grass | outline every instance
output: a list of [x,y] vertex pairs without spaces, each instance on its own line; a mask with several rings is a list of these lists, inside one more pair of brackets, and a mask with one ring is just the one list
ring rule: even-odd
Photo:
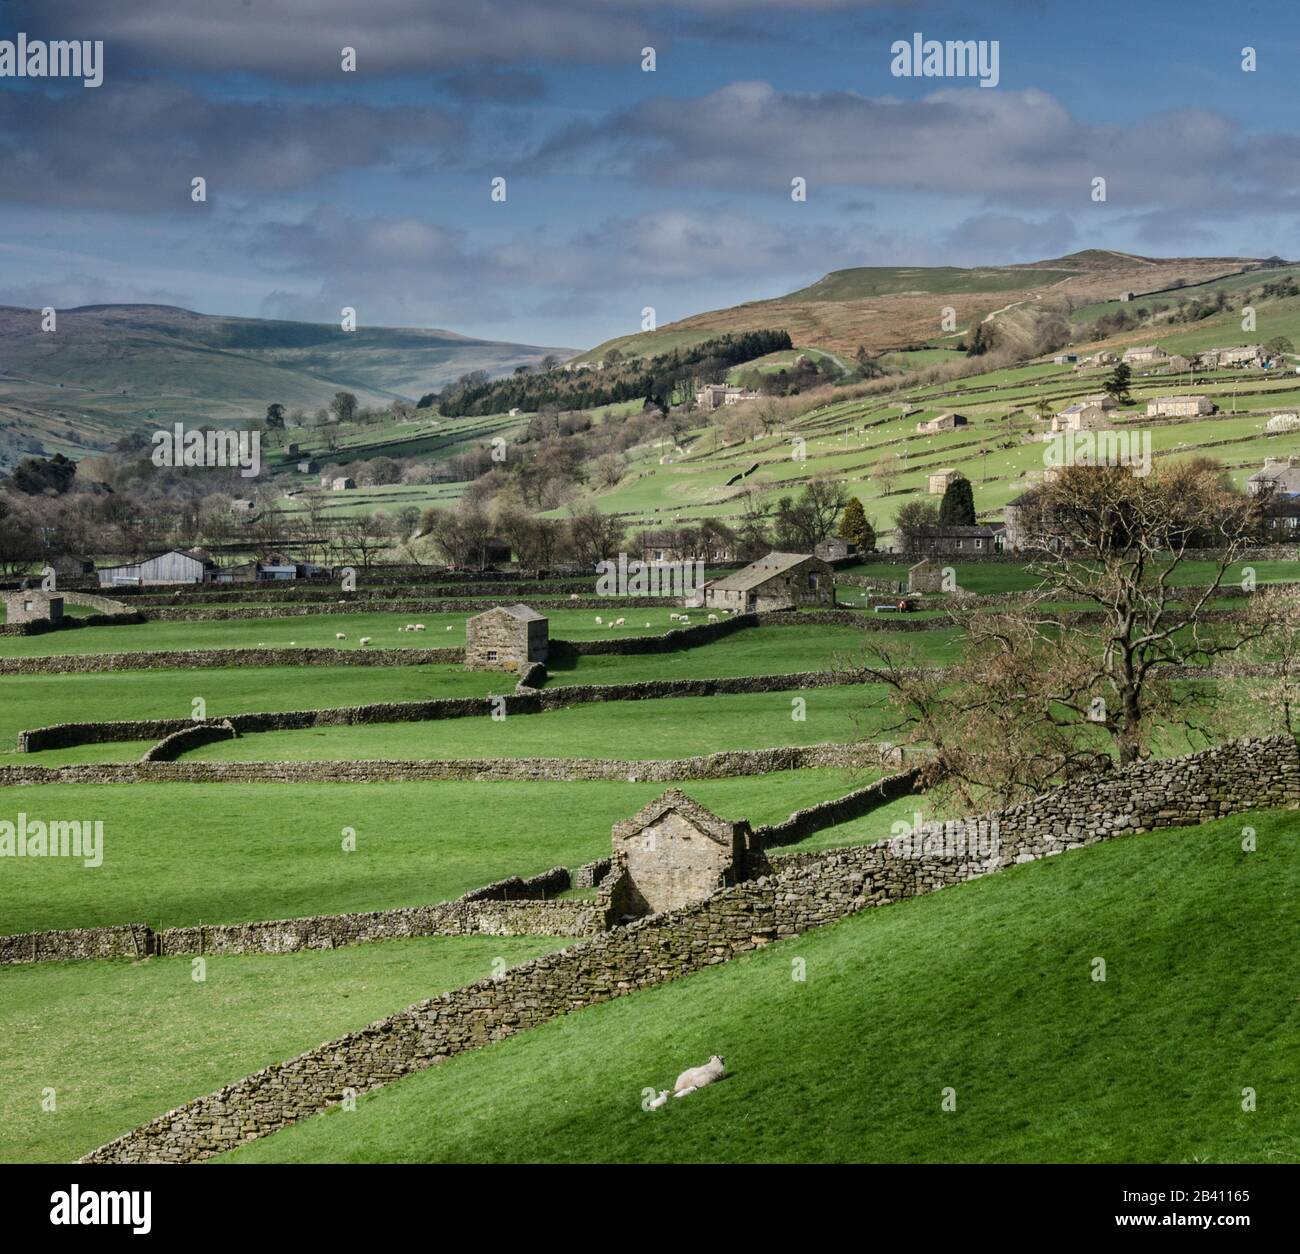
[[[0,1162],[67,1162],[179,1104],[432,995],[485,977],[498,957],[513,965],[566,943],[548,938],[452,937],[411,939],[284,955],[208,956],[204,982],[194,981],[190,958],[50,963],[6,969],[0,1009],[0,1033],[6,1044],[0,1087]],[[55,1090],[56,1110],[41,1111],[43,1089]]]
[[[1014,868],[995,876],[861,915],[675,982],[573,1014],[380,1089],[351,1112],[332,1110],[225,1156],[236,1162],[805,1162],[1293,1162],[1297,1159],[1300,1016],[1291,957],[1300,941],[1300,850],[1293,813],[1258,813],[1194,828],[1136,836]],[[642,1091],[667,1087],[678,1072],[716,1052],[726,1056],[729,1078],[658,1112],[641,1111]],[[1247,822],[1258,832],[1258,851],[1242,852],[1240,831]],[[1258,1110],[1241,1111],[1244,1087],[1257,1091]],[[1097,956],[1106,959],[1106,982],[1091,978]],[[796,957],[806,963],[806,981],[791,979]],[[956,1111],[941,1109],[946,1089],[956,1090]]]
[[85,761],[130,760],[141,756],[147,744],[85,746],[35,754],[18,754],[15,748],[18,731],[63,722],[79,721],[190,718],[194,698],[204,699],[209,717],[245,712],[335,707],[385,701],[425,700],[438,697],[478,696],[514,690],[514,678],[448,666],[356,667],[304,666],[16,676],[0,676],[0,763],[58,764]]
[[185,760],[226,761],[437,759],[464,757],[563,757],[633,759],[672,759],[727,750],[851,741],[876,732],[882,717],[866,709],[868,699],[880,700],[884,687],[854,686],[797,691],[593,703],[497,720],[486,716],[466,719],[317,728],[251,735],[202,747],[185,755]]
[[[527,876],[557,865],[573,867],[610,853],[610,827],[664,792],[664,783],[592,782],[58,785],[0,789],[0,816],[14,823],[21,812],[35,819],[102,820],[104,861],[98,869],[64,858],[9,859],[0,880],[0,934],[142,921],[156,928],[374,910],[440,901],[512,874]],[[858,787],[864,781],[839,770],[810,770],[682,784],[687,793],[722,816],[767,823],[786,818],[793,811]],[[341,851],[344,827],[356,831],[356,852]]]

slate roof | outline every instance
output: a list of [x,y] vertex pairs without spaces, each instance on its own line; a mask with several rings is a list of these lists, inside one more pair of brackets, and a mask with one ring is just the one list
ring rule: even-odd
[[772,552],[737,572],[718,580],[711,585],[714,590],[737,591],[748,591],[810,559],[812,555],[776,552]]

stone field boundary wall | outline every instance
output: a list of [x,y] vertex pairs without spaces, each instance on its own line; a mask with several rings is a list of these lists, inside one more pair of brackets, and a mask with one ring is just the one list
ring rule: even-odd
[[847,743],[719,752],[682,759],[485,758],[480,759],[285,761],[179,761],[152,759],[128,763],[93,763],[58,766],[0,766],[0,787],[63,784],[195,783],[370,783],[437,781],[486,782],[669,782],[730,778],[810,768],[857,770],[876,766],[879,760],[872,747]]
[[[144,621],[171,622],[231,621],[306,617],[343,614],[360,610],[367,613],[389,613],[414,616],[453,613],[476,614],[500,604],[500,598],[483,597],[477,599],[386,601],[348,603],[250,606],[146,607],[138,612]],[[527,604],[538,610],[600,609],[610,601],[590,594],[586,602],[557,597],[530,597]],[[664,597],[619,598],[617,609],[647,609],[678,605],[677,599]]]
[[510,969],[500,979],[487,979],[418,1004],[174,1109],[85,1155],[81,1163],[194,1162],[257,1139],[339,1102],[348,1090],[360,1094],[570,1012],[662,983],[869,908],[921,895],[1014,865],[1153,827],[1187,825],[1254,808],[1300,804],[1300,755],[1293,739],[1278,737],[1234,743],[1167,761],[1148,762],[1064,786],[1007,811],[928,825],[922,839],[902,848],[896,840],[771,862],[771,874],[719,891],[695,905],[642,919]]
[[[238,735],[326,726],[375,724],[489,716],[502,707],[507,715],[529,715],[586,703],[696,697],[716,695],[794,691],[851,685],[866,680],[848,672],[801,672],[788,675],[742,676],[692,680],[658,680],[602,685],[561,685],[543,690],[520,683],[514,692],[492,697],[437,698],[421,702],[395,702],[308,710],[235,714],[222,718]],[[191,720],[109,720],[59,724],[21,731],[16,744],[21,753],[91,744],[160,739],[197,725]],[[537,678],[532,668],[525,678]]]
[[39,932],[0,936],[0,965],[91,959],[140,959],[152,956],[282,954],[308,949],[332,949],[343,945],[426,936],[494,935],[499,936],[589,936],[607,929],[608,902],[599,894],[595,899],[553,900],[549,896],[572,886],[569,870],[559,866],[525,880],[514,877],[472,890],[452,901],[380,911],[233,924],[175,927],[157,931],[144,923]]

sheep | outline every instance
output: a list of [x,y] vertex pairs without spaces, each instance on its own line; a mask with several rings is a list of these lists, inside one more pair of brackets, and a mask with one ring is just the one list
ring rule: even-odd
[[647,620],[644,624],[644,627],[648,629],[651,627],[651,623]]
[[718,616],[715,614],[708,614],[708,623],[718,623]]
[[596,625],[603,625],[603,620],[601,616],[597,615],[594,620]]
[[451,632],[453,630],[453,626],[451,625],[447,625],[445,629],[447,632]]
[[674,1096],[681,1097],[725,1077],[725,1061],[722,1056],[712,1055],[706,1064],[686,1070],[678,1076],[674,1086]]
[[625,625],[626,619],[621,617],[614,621],[616,626],[621,626]]
[[371,642],[371,637],[366,636],[359,639],[359,644],[362,646],[368,646]]
[[416,624],[414,630],[418,632],[422,632],[426,630],[425,624]]
[[336,634],[336,640],[345,640],[347,637],[346,633],[340,632]]
[[666,1102],[669,1096],[668,1090],[660,1090],[658,1097],[647,1102],[647,1109],[652,1110],[661,1108]]
[[578,594],[570,594],[569,600],[574,601],[579,600]]

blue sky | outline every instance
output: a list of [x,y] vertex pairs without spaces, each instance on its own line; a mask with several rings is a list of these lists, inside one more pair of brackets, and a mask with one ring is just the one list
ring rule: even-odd
[[[583,347],[635,329],[647,304],[662,323],[700,310],[781,294],[840,267],[877,264],[967,265],[1032,260],[1095,246],[1159,255],[1298,255],[1300,43],[1287,5],[1186,3],[865,3],[860,0],[689,0],[650,6],[630,0],[131,0],[0,1],[0,38],[104,39],[104,85],[0,77],[0,302],[32,306],[151,300],[216,313],[335,320],[345,304],[371,325],[420,325],[530,343]],[[982,89],[974,79],[894,77],[890,44],[912,37],[998,41],[999,85]],[[194,175],[208,179],[207,203],[189,200]],[[357,72],[340,71],[343,45],[357,49]],[[504,204],[489,199],[494,176],[508,180]],[[807,201],[791,201],[790,180],[807,179]],[[1107,179],[1106,203],[1091,200],[1092,178]],[[1258,69],[1242,72],[1244,46],[1257,49]],[[656,49],[656,72],[640,69],[645,46]]]

